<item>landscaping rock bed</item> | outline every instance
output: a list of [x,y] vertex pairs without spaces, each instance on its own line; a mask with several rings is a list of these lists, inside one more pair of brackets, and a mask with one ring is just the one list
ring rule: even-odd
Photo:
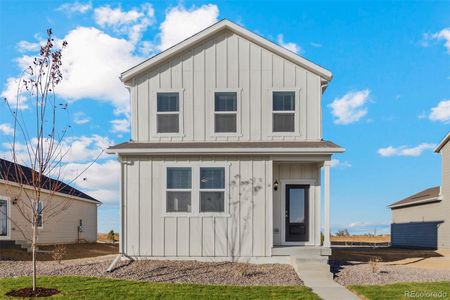
[[[206,284],[237,285],[249,286],[258,285],[298,285],[302,283],[293,269],[290,265],[276,264],[247,264],[243,263],[182,261],[152,260],[135,261],[130,263],[125,261],[118,264],[116,270],[111,273],[105,272],[115,256],[108,256],[89,259],[82,259],[65,261],[61,264],[54,262],[38,262],[38,271],[40,275],[70,275],[103,277],[149,281]],[[0,277],[31,276],[31,263],[20,261],[0,261]]]
[[372,267],[367,263],[348,263],[341,265],[336,261],[331,267],[335,274],[335,281],[343,285],[363,285],[388,284],[400,282],[421,282],[444,281],[450,281],[450,270],[432,270],[401,265],[381,264],[377,267],[377,271],[373,272]]

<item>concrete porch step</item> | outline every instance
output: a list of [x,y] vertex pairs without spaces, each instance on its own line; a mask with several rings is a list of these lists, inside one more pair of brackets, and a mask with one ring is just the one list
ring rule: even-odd
[[331,249],[329,248],[318,247],[304,246],[274,246],[272,249],[272,255],[277,256],[327,256],[331,254]]

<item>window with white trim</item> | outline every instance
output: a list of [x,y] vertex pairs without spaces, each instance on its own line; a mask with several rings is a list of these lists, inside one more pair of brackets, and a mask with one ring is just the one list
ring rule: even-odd
[[291,91],[278,91],[273,93],[272,118],[272,128],[273,132],[295,132],[295,92]]
[[214,102],[214,127],[215,133],[237,133],[237,92],[216,92]]
[[[42,228],[43,226],[43,202],[41,201],[38,202],[37,218],[36,223],[38,228]],[[33,203],[33,207],[35,206],[37,202],[34,201]],[[33,213],[34,215],[34,212]]]
[[166,212],[191,212],[192,210],[191,200],[192,196],[192,168],[188,167],[167,167],[166,194]]
[[179,92],[165,92],[163,93],[157,93],[157,128],[157,133],[179,133],[180,121],[180,109]]
[[225,168],[221,167],[200,167],[200,207],[199,205],[200,212],[224,212],[225,204]]

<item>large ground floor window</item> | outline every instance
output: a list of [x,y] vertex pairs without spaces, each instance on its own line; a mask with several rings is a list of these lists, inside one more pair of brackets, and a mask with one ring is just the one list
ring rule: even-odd
[[217,213],[226,213],[226,168],[222,166],[203,166],[172,166],[166,168],[166,203],[165,213],[190,213],[194,214]]

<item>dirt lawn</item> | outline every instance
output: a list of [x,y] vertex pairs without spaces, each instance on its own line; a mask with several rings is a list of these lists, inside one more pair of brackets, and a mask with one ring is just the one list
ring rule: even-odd
[[[102,256],[107,255],[114,254],[118,254],[118,244],[96,243],[84,243],[80,244],[71,244],[65,245],[66,249],[66,253],[63,258],[64,260],[85,258]],[[31,253],[29,253],[25,250],[21,249],[0,249],[0,260],[29,261],[31,260]],[[39,261],[51,261],[53,260],[51,251],[54,249],[54,246],[39,246],[39,249],[45,251],[45,253],[38,253],[37,256]]]
[[375,248],[337,247],[333,249],[332,260],[346,262],[361,262],[368,263],[372,258],[379,257],[381,260],[381,264],[390,265],[405,266],[428,269],[435,270],[450,270],[450,250],[439,250],[435,251],[431,250],[423,250],[407,249],[389,248],[385,247]]

